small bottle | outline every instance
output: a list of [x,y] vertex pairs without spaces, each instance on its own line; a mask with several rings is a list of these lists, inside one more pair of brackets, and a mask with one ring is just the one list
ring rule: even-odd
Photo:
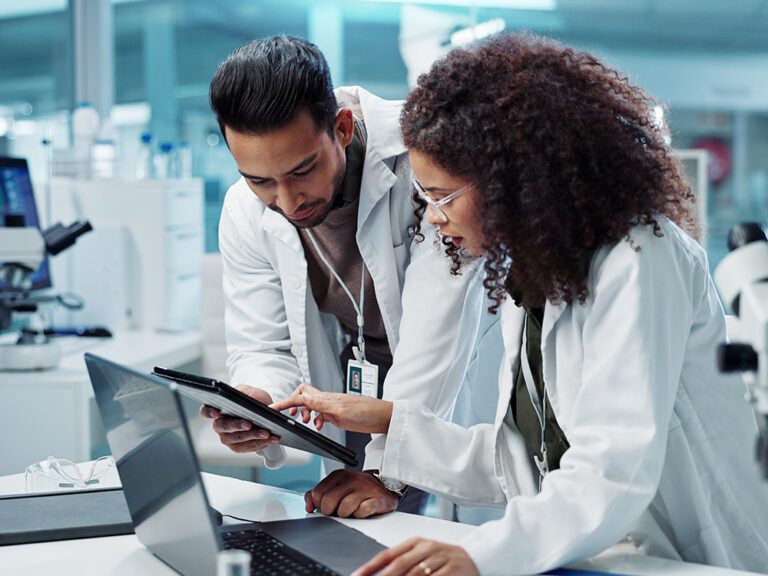
[[155,178],[164,179],[172,177],[171,173],[171,155],[173,150],[173,146],[169,141],[160,143],[158,152],[154,156],[154,166]]
[[141,144],[139,149],[136,173],[136,177],[139,179],[149,179],[154,177],[154,161],[153,138],[152,134],[148,132],[141,133],[140,140]]
[[114,177],[116,158],[116,144],[117,136],[110,120],[105,118],[100,127],[97,138],[94,144],[92,152],[92,176],[95,178],[103,178],[108,179]]
[[168,178],[179,178],[180,172],[180,149],[179,145],[175,145],[169,152]]
[[216,576],[250,576],[251,554],[244,550],[231,549],[222,551],[217,554],[217,567]]
[[192,177],[192,154],[189,142],[183,141],[179,143],[178,150],[178,172],[177,176],[184,179]]
[[91,174],[91,169],[92,153],[98,132],[100,121],[98,112],[90,102],[84,101],[78,103],[76,108],[72,115],[73,146],[75,155],[75,159],[78,165],[77,174],[79,177],[90,178]]

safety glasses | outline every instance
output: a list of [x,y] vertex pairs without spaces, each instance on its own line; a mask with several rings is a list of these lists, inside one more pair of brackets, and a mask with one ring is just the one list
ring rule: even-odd
[[452,192],[446,196],[438,200],[433,200],[415,177],[412,177],[412,183],[417,194],[438,216],[443,223],[448,222],[448,217],[442,209],[445,206],[469,190],[478,185],[481,181],[474,182],[467,185]]

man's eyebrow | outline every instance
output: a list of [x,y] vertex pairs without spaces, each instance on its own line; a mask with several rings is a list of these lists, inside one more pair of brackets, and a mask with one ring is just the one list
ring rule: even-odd
[[[283,176],[289,175],[307,166],[316,160],[318,153],[314,153],[306,158],[296,165],[284,173]],[[252,180],[269,180],[269,177],[265,177],[248,174],[240,170],[238,170],[241,175],[247,179]]]

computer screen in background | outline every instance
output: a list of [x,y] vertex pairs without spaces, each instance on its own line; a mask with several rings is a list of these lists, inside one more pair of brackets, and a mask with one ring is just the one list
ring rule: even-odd
[[[22,214],[25,218],[26,225],[40,227],[40,223],[27,162],[23,159],[0,157],[0,227],[5,226],[5,214]],[[52,287],[48,258],[46,257],[38,269],[32,276],[31,290],[38,290]],[[11,290],[7,282],[0,280],[0,292]]]

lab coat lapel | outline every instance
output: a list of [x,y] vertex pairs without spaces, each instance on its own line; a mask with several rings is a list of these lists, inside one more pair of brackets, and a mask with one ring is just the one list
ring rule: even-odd
[[305,381],[312,383],[308,355],[298,352],[308,349],[308,323],[310,328],[321,323],[314,301],[308,313],[308,300],[311,296],[308,279],[306,258],[297,230],[281,215],[273,210],[265,209],[262,219],[263,231],[279,242],[274,245],[282,282],[291,339],[291,349]]
[[[514,372],[520,360],[519,353],[522,341],[522,334],[525,315],[524,310],[513,303],[508,297],[502,306],[501,312],[502,330],[505,352],[505,359],[501,369],[505,372],[500,377],[499,401],[497,410],[496,421],[497,428],[501,426],[508,410],[514,382]],[[552,333],[555,325],[562,315],[566,308],[566,304],[553,305],[546,303],[542,331],[542,354],[544,373],[544,379],[547,384],[550,401],[556,413],[558,412],[557,397],[549,387],[553,371],[548,369],[548,363],[555,360],[548,358],[547,352],[552,349],[548,344],[548,340]]]
[[277,212],[271,209],[265,208],[262,218],[262,225],[265,232],[299,253],[304,254],[302,245],[297,230],[281,215]]
[[372,211],[376,205],[395,183],[397,181],[397,177],[381,158],[380,159],[375,149],[366,151],[363,175],[361,183],[361,190],[365,192],[361,194],[358,215],[358,235],[366,226]]
[[542,363],[542,376],[546,387],[547,395],[553,411],[562,431],[567,435],[567,425],[560,416],[562,413],[560,403],[560,398],[557,392],[555,348],[554,345],[554,327],[563,315],[568,305],[565,303],[553,304],[546,302],[542,327],[541,345]]
[[496,423],[496,429],[500,428],[508,410],[514,383],[513,375],[518,364],[525,315],[524,310],[513,303],[508,297],[501,306],[501,325],[505,356],[500,369],[502,373],[499,379],[499,401],[497,406]]
[[358,217],[358,231],[363,228],[375,206],[397,181],[397,177],[387,163],[405,151],[399,132],[399,116],[401,108],[398,103],[383,100],[360,88],[352,90],[360,103],[368,136],[361,188],[361,193]]
[[353,88],[352,92],[359,100],[368,136],[363,171],[358,216],[357,243],[364,261],[374,281],[374,289],[383,318],[390,346],[394,350],[398,342],[399,320],[402,313],[401,295],[397,283],[390,280],[398,276],[397,264],[392,247],[392,224],[388,202],[390,190],[397,184],[398,178],[393,169],[396,157],[406,151],[399,134],[399,104],[382,100],[359,88]]
[[565,303],[553,304],[547,302],[545,306],[541,338],[542,344],[543,346],[552,331],[555,325],[564,312],[567,306]]

